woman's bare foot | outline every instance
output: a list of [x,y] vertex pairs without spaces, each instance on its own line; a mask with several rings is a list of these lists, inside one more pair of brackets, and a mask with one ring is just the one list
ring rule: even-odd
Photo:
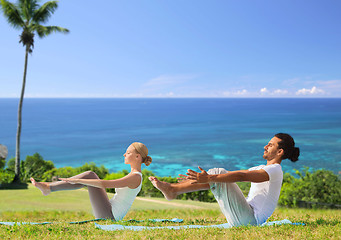
[[42,193],[45,196],[49,195],[51,192],[49,184],[44,182],[37,182],[32,178],[30,178],[31,181],[33,185],[39,189]]
[[159,180],[155,177],[154,176],[150,176],[148,179],[151,181],[154,186],[155,187],[161,191],[166,199],[169,200],[175,199],[177,196],[177,194],[172,187],[170,183],[166,182],[163,182]]

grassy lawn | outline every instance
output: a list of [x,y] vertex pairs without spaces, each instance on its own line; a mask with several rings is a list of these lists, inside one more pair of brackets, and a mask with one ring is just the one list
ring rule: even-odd
[[[226,229],[209,228],[205,229],[188,229],[178,230],[164,229],[136,231],[107,231],[96,229],[93,222],[77,225],[68,224],[69,221],[79,221],[93,219],[87,191],[83,190],[57,192],[45,197],[41,195],[39,190],[30,186],[28,190],[0,190],[0,221],[22,222],[26,221],[37,222],[52,221],[56,224],[40,225],[6,226],[0,224],[0,239],[121,239],[125,238],[132,239],[244,239],[252,238],[259,239],[340,239],[341,233],[341,210],[322,210],[277,208],[269,221],[288,219],[294,222],[304,222],[306,226],[298,226],[288,225],[265,227],[241,227]],[[132,208],[124,220],[132,219],[143,220],[154,218],[184,218],[184,223],[153,223],[149,222],[137,223],[131,223],[121,222],[121,224],[132,225],[160,226],[175,225],[200,224],[204,225],[225,223],[226,219],[221,213],[216,203],[205,203],[190,201],[175,200],[170,202],[164,199],[150,198],[137,198],[134,203]],[[112,221],[101,221],[100,224],[112,224]]]

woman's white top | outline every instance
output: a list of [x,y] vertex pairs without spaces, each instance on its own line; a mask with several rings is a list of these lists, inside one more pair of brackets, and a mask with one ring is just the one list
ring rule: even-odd
[[136,188],[132,189],[128,187],[119,188],[115,188],[115,192],[116,192],[112,199],[110,199],[110,201],[112,208],[112,212],[115,219],[117,221],[121,220],[126,215],[137,195],[140,191],[142,186],[142,173],[138,172],[134,172],[131,174],[139,174],[141,177],[141,181],[140,185]]

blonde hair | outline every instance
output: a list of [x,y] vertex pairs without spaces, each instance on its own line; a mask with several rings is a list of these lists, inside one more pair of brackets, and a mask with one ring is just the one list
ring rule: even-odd
[[142,143],[138,142],[133,142],[135,143],[130,144],[134,147],[138,154],[139,153],[141,155],[142,159],[142,163],[145,163],[146,166],[149,166],[152,161],[152,159],[149,155],[148,157],[148,150],[146,146]]

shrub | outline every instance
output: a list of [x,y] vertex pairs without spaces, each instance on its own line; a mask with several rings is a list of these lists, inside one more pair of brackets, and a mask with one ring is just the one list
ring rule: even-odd
[[3,170],[6,164],[6,163],[5,159],[1,159],[0,157],[0,170]]
[[96,164],[92,162],[88,163],[86,163],[80,167],[78,167],[76,168],[78,172],[77,174],[87,171],[91,171],[95,172],[98,176],[98,177],[102,179],[105,178],[106,175],[110,173],[109,172],[108,169],[104,167],[104,165],[99,166],[101,167],[96,166]]
[[66,178],[71,177],[77,175],[86,171],[91,171],[95,172],[98,176],[99,178],[104,179],[109,173],[108,169],[106,168],[102,165],[100,167],[96,166],[96,164],[92,162],[88,163],[86,163],[83,165],[79,167],[71,167],[69,166],[60,168],[56,168],[50,169],[51,170],[45,172],[42,177],[42,181],[51,181],[54,176],[62,178]]
[[2,184],[6,184],[11,183],[14,178],[14,173],[1,170],[0,171],[0,185]]
[[[30,177],[34,177],[37,181],[42,181],[44,173],[54,168],[54,165],[52,161],[45,161],[42,156],[38,153],[35,153],[35,154],[31,156],[27,156],[25,160],[20,162],[22,163],[20,167],[21,171],[20,177],[22,182],[28,182],[30,181]],[[14,174],[15,170],[15,158],[10,158],[7,163],[7,168],[4,170],[9,174]]]
[[36,153],[32,156],[27,156],[25,160],[26,161],[21,162],[23,163],[22,173],[21,174],[23,182],[29,182],[31,177],[35,178],[36,181],[42,181],[44,173],[54,168],[54,165],[52,161],[45,161],[42,156],[38,153]]
[[53,180],[53,177],[57,177],[66,178],[79,174],[78,173],[77,169],[76,169],[72,167],[64,167],[60,168],[54,168],[44,173],[42,177],[42,181],[46,181],[49,182]]
[[313,203],[313,207],[328,207],[328,204],[334,204],[341,205],[341,181],[339,177],[331,171],[323,169],[321,170],[317,170],[313,172],[309,172],[309,168],[305,168],[303,172],[296,170],[296,174],[300,177],[296,178],[291,175],[287,173],[284,176],[282,190],[279,201],[280,205],[292,207],[297,207],[301,201]]
[[15,158],[10,158],[7,162],[7,166],[6,171],[11,172],[13,172],[14,174],[15,170]]

